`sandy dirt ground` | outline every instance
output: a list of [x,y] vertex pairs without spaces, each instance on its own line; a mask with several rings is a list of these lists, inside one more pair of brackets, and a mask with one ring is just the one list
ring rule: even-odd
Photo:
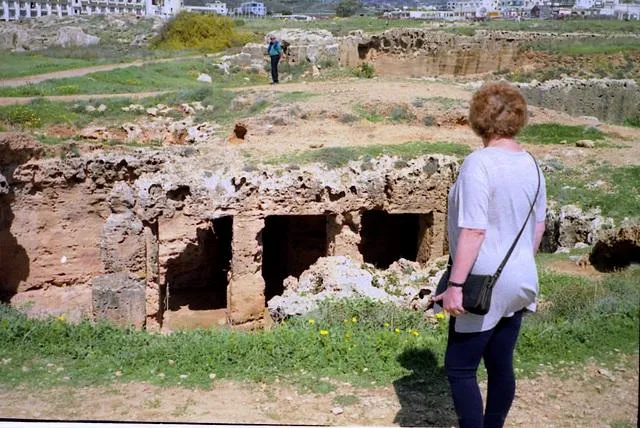
[[[446,382],[442,375],[436,379],[418,379],[409,374],[390,385],[367,388],[357,388],[345,383],[334,382],[336,390],[326,394],[306,393],[280,383],[264,384],[214,380],[210,389],[189,389],[178,387],[161,387],[143,383],[115,384],[97,387],[40,389],[32,387],[21,387],[11,390],[0,390],[0,418],[72,420],[163,421],[268,424],[413,426],[456,426],[456,421],[450,396],[442,386]],[[638,358],[627,357],[614,367],[604,368],[593,364],[564,370],[555,375],[543,374],[532,379],[519,380],[516,398],[506,426],[539,427],[582,427],[635,426],[638,412]]]

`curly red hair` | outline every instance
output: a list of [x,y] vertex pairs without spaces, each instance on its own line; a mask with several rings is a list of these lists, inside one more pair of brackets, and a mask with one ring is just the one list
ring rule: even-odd
[[510,138],[514,137],[527,122],[528,115],[526,102],[520,91],[509,83],[504,82],[487,82],[473,95],[470,106],[469,121],[473,131],[484,140],[489,140],[495,137]]

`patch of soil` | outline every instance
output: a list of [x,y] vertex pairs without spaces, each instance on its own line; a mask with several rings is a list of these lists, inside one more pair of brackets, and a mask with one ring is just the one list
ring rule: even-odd
[[47,127],[45,133],[47,136],[61,138],[70,138],[76,136],[78,131],[77,129],[69,125],[61,124],[58,124]]
[[[449,393],[434,386],[434,380],[411,381],[412,374],[396,381],[393,386],[358,388],[346,383],[334,382],[336,390],[326,394],[305,393],[279,383],[263,384],[213,380],[209,390],[157,386],[141,383],[115,384],[97,387],[60,387],[49,389],[23,387],[0,389],[0,417],[75,420],[99,420],[284,424],[357,425],[456,425]],[[507,426],[537,427],[544,426],[606,426],[614,422],[635,424],[638,408],[638,357],[627,357],[612,369],[591,364],[562,371],[555,375],[543,374],[535,378],[520,380],[514,404],[507,421]]]

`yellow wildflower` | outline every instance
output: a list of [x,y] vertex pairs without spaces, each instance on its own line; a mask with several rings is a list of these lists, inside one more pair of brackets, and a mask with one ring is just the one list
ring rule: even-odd
[[385,322],[384,325],[384,327],[388,327],[391,325],[387,322]]
[[315,320],[313,319],[309,319],[308,322],[310,325],[314,325],[315,324]]
[[441,320],[445,318],[445,317],[444,313],[440,312],[435,315],[435,317],[436,319]]
[[415,330],[413,330],[412,329],[411,334],[416,337],[419,336],[419,332]]
[[398,328],[395,328],[395,333],[399,333],[402,331]]
[[355,316],[354,317],[353,316],[351,320],[353,323],[357,323],[358,322],[358,318]]
[[59,321],[63,322],[67,319],[66,318],[64,314],[61,315],[56,318]]
[[320,335],[325,336],[329,334],[329,331],[327,330],[323,330],[325,329],[319,331]]

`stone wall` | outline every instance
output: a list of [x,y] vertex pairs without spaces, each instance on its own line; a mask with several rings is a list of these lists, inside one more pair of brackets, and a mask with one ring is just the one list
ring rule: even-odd
[[[364,246],[385,246],[377,235],[365,229],[369,211],[394,217],[397,224],[399,218],[415,221],[414,229],[397,226],[410,242],[409,250],[399,242],[394,258],[410,256],[421,263],[446,253],[445,225],[446,195],[458,168],[455,159],[440,155],[425,156],[402,164],[389,156],[328,171],[322,165],[265,167],[255,171],[206,171],[198,166],[198,155],[183,156],[173,149],[120,154],[96,152],[87,156],[62,159],[31,159],[11,167],[1,166],[9,189],[0,202],[1,211],[0,234],[3,244],[0,262],[0,288],[5,300],[19,305],[32,301],[31,312],[39,314],[73,314],[73,318],[92,317],[154,330],[162,329],[165,312],[179,306],[174,299],[192,298],[187,305],[193,309],[203,305],[202,298],[216,300],[205,307],[224,310],[228,324],[255,327],[262,324],[267,290],[265,274],[280,259],[288,262],[278,278],[300,273],[322,256],[345,255],[362,262]],[[264,245],[268,226],[285,245]],[[304,253],[307,243],[313,251]]]
[[622,123],[625,118],[635,117],[640,110],[640,88],[634,80],[590,79],[585,80],[566,78],[561,80],[553,80],[542,83],[534,82],[518,85],[530,104],[555,110],[562,111],[575,116],[594,116],[601,120],[613,123]]
[[[353,34],[341,40],[340,53],[340,61],[343,66],[354,67],[364,61],[372,63],[378,75],[415,76],[419,77],[448,75],[459,76],[479,74],[515,67],[519,51],[523,44],[536,40],[572,38],[577,34],[537,33],[533,32],[485,31],[480,29],[472,36],[459,35],[446,32],[421,29],[398,29],[388,30],[378,35],[367,36],[360,34]],[[597,35],[580,34],[581,39]]]

